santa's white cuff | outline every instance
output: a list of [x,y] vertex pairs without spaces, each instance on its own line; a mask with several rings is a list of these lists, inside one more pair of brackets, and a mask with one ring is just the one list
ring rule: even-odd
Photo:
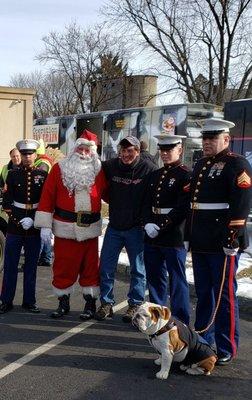
[[48,212],[41,211],[37,211],[35,214],[34,225],[35,228],[52,228],[52,226],[53,214]]

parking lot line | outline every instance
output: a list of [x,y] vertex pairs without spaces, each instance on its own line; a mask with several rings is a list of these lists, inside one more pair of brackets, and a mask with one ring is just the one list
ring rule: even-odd
[[[91,321],[89,322],[84,322],[70,329],[64,333],[50,341],[38,347],[29,353],[10,364],[0,370],[0,379],[1,379],[10,374],[31,361],[65,341],[73,336],[82,332],[90,326],[96,323],[96,321]],[[126,300],[113,307],[114,313],[122,309],[128,305],[128,303]]]

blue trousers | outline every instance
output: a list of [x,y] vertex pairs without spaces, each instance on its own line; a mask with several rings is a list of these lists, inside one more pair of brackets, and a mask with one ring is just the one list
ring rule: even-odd
[[1,297],[2,303],[12,304],[15,294],[17,282],[19,260],[22,247],[24,247],[24,257],[25,259],[23,275],[23,304],[35,304],[36,302],[35,294],[36,278],[37,264],[39,256],[41,244],[40,236],[24,236],[11,234],[7,234],[6,239],[4,262],[4,273],[2,285]]
[[[144,246],[144,260],[146,269],[147,283],[149,290],[149,297],[151,302],[166,306],[168,299],[168,278],[169,280],[170,302],[172,314],[186,324],[189,324],[189,320],[190,316],[189,312],[190,308],[189,303],[189,289],[186,277],[185,270],[186,250],[183,248],[167,248],[150,245],[146,243]],[[168,272],[169,278],[166,277]]]
[[143,230],[139,226],[128,230],[120,231],[108,226],[104,238],[100,259],[100,278],[101,276],[100,289],[101,293],[100,297],[101,303],[109,303],[114,304],[114,296],[113,291],[115,275],[119,257],[121,251],[124,246],[129,257],[130,267],[130,286],[128,294],[128,304],[141,304],[144,300],[145,295],[146,279],[143,255]]
[[238,301],[236,296],[237,284],[235,276],[238,267],[239,255],[230,257],[226,257],[224,253],[209,254],[192,252],[192,256],[194,276],[197,299],[195,327],[196,331],[205,329],[212,319],[218,299],[223,274],[224,263],[226,259],[226,269],[223,289],[219,306],[213,325],[205,332],[201,335],[206,339],[210,345],[216,344],[217,352],[219,356],[236,355],[239,338],[239,316]]

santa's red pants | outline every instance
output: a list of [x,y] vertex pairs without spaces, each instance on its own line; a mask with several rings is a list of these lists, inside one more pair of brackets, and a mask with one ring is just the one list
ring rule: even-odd
[[71,287],[77,280],[79,275],[79,283],[81,287],[92,286],[99,286],[99,270],[98,247],[98,238],[91,239],[81,242],[74,240],[55,237],[54,248],[53,278],[53,286],[58,289],[63,289]]

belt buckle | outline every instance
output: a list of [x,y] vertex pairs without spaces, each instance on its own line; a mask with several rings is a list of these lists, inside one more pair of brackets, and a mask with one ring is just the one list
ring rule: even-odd
[[154,214],[160,214],[160,208],[154,207],[153,206],[153,210]]
[[90,225],[91,224],[86,224],[81,222],[82,215],[87,214],[91,214],[91,212],[89,211],[78,211],[77,214],[77,222],[76,220],[77,226],[82,227],[89,227]]
[[33,208],[33,204],[26,204],[25,207],[26,210],[32,210]]
[[193,210],[197,210],[199,208],[198,203],[192,203],[192,208]]

